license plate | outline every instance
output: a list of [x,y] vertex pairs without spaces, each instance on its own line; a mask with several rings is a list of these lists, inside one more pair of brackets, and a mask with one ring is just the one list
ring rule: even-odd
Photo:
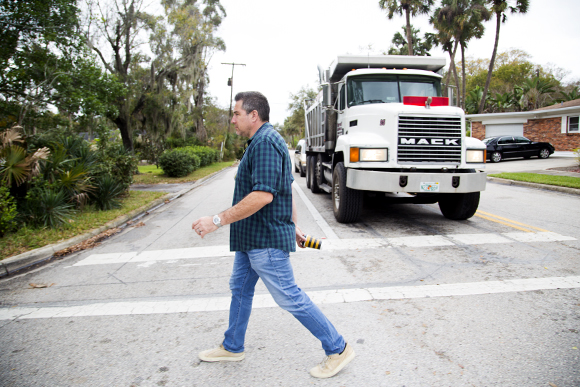
[[439,192],[439,182],[421,182],[420,185],[420,192]]

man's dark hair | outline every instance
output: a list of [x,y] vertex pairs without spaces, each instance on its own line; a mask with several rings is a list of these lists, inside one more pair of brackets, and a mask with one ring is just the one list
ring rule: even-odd
[[247,114],[251,113],[254,110],[256,110],[261,121],[265,122],[269,122],[269,115],[270,109],[269,104],[267,99],[264,95],[259,92],[250,91],[248,92],[241,92],[236,94],[235,99],[236,102],[242,100],[242,109],[246,111]]

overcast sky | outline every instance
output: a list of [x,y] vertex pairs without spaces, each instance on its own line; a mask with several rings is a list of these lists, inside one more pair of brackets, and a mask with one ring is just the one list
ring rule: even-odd
[[[270,122],[282,124],[289,113],[287,109],[290,93],[297,93],[302,86],[317,87],[317,65],[327,68],[335,56],[347,54],[368,54],[376,54],[389,49],[393,35],[405,24],[404,17],[396,16],[390,21],[386,16],[386,12],[379,9],[378,0],[297,0],[285,2],[272,0],[220,0],[228,13],[217,34],[225,41],[227,51],[215,53],[211,60],[209,72],[210,79],[209,92],[223,108],[230,108],[230,87],[226,84],[233,67],[220,64],[226,62],[242,63],[247,66],[234,66],[234,94],[239,91],[256,90],[266,95],[271,105]],[[551,64],[569,71],[566,82],[580,79],[580,0],[530,0],[529,13],[509,15],[506,23],[502,24],[498,51],[514,48],[522,49],[531,55],[531,62],[543,65]],[[470,42],[466,55],[475,58],[490,58],[492,53],[495,35],[495,20],[486,23],[486,33],[482,39]],[[421,35],[427,32],[434,32],[428,21],[428,17],[423,15],[412,19],[412,24],[421,29]],[[437,48],[430,51],[433,56],[449,57]]]

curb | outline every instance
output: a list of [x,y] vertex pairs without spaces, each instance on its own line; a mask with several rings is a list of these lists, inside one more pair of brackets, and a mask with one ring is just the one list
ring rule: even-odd
[[489,181],[501,184],[508,185],[515,185],[522,186],[530,188],[543,189],[576,195],[580,195],[580,189],[558,186],[536,183],[526,182],[513,180],[494,177],[486,177]]
[[182,196],[231,167],[227,167],[194,182],[191,187],[186,188],[176,193],[167,194],[155,200],[147,205],[115,219],[96,229],[94,229],[84,234],[73,237],[65,241],[49,245],[7,258],[0,261],[0,278],[7,276],[35,265],[47,262],[53,258],[56,252],[73,246],[91,238],[109,229],[127,226],[127,222],[134,221],[143,217],[154,211],[160,207]]

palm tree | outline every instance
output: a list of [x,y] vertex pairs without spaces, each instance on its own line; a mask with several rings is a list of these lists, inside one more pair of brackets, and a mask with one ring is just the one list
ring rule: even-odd
[[431,23],[440,31],[440,35],[446,36],[449,41],[452,37],[454,41],[454,48],[452,53],[450,52],[452,62],[451,67],[455,73],[456,83],[458,82],[457,78],[455,62],[455,54],[459,44],[461,48],[462,64],[462,81],[461,97],[462,107],[465,108],[466,89],[465,65],[465,49],[469,41],[473,38],[481,38],[484,32],[484,28],[482,22],[489,20],[491,14],[484,5],[484,0],[442,0],[442,7],[437,9],[431,19]]
[[575,86],[571,88],[570,92],[560,91],[561,97],[555,100],[556,103],[571,101],[576,99],[580,99],[580,93],[578,87],[579,86]]
[[49,149],[45,147],[37,150],[33,153],[30,153],[26,146],[21,127],[16,126],[7,130],[0,134],[0,181],[7,186],[10,187],[14,184],[18,186],[40,173],[40,160],[46,160],[50,153]]
[[529,6],[529,0],[515,0],[515,6],[509,6],[510,0],[487,0],[485,1],[491,5],[491,10],[496,16],[496,31],[494,47],[485,85],[483,92],[483,97],[478,112],[482,113],[484,109],[486,98],[490,83],[496,57],[501,24],[506,22],[507,18],[506,12],[509,10],[512,13],[526,13]]
[[412,16],[416,16],[422,14],[427,14],[434,3],[434,0],[379,0],[379,5],[381,9],[388,11],[388,18],[392,19],[395,13],[401,15],[405,14],[406,20],[406,30],[408,49],[408,55],[412,56],[413,54],[412,29],[410,20]]

